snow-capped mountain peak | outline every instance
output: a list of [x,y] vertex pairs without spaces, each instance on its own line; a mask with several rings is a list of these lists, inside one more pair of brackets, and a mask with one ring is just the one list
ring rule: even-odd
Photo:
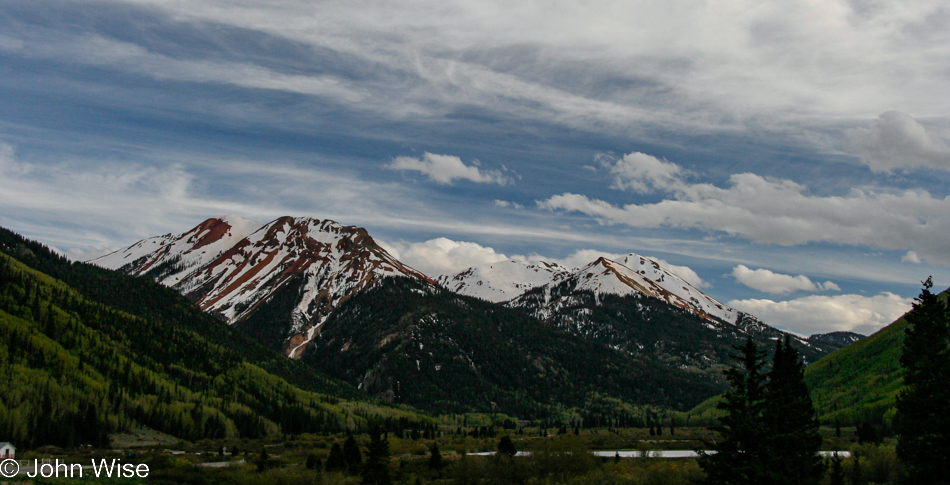
[[291,356],[299,356],[333,310],[355,293],[365,288],[381,277],[401,275],[435,283],[421,273],[399,262],[377,244],[365,229],[321,219],[282,217],[264,225],[231,216],[207,220],[181,235],[172,234],[147,239],[91,262],[110,269],[118,269],[130,274],[145,275],[194,299],[202,309],[222,316],[229,324],[246,321],[280,292],[294,294],[294,308],[279,308],[287,317],[283,323],[284,349]]
[[607,294],[624,295],[641,294],[657,298],[705,318],[716,318],[729,323],[737,323],[740,313],[707,295],[652,258],[631,253],[616,260],[601,257],[578,269],[570,269],[551,263],[530,264],[522,261],[509,261],[473,267],[452,276],[444,276],[438,279],[440,284],[451,291],[495,302],[511,301],[510,306],[520,306],[514,300],[532,288],[545,287],[545,294],[549,294],[552,287],[569,280],[575,291],[590,291],[596,295]]

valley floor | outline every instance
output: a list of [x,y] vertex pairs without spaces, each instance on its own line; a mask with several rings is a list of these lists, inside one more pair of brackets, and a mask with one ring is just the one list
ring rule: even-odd
[[[647,484],[695,484],[704,476],[696,458],[660,458],[658,450],[705,450],[715,437],[715,432],[703,427],[676,428],[672,436],[666,428],[660,436],[651,436],[647,429],[610,429],[556,430],[525,428],[489,437],[474,437],[487,432],[484,428],[441,426],[432,439],[412,439],[411,433],[388,433],[390,475],[393,483],[417,484],[534,483],[560,484],[589,483]],[[138,445],[133,447],[129,436],[114,436],[112,450],[42,448],[19,454],[19,460],[47,459],[86,465],[91,461],[116,460],[134,465],[145,464],[150,468],[147,478],[95,478],[87,471],[83,478],[53,477],[31,479],[34,484],[124,483],[193,484],[365,484],[358,471],[324,471],[333,444],[344,445],[347,435],[304,435],[276,437],[260,440],[240,440],[167,443],[168,438],[143,430],[137,434]],[[860,458],[864,477],[878,483],[896,483],[899,469],[892,444],[871,445],[857,444],[853,428],[842,428],[842,437],[835,437],[834,429],[822,428],[824,450],[848,450]],[[502,435],[511,437],[516,451],[527,452],[513,458],[496,453]],[[366,467],[369,438],[365,435],[353,436],[361,449],[361,461]],[[844,458],[844,469],[848,476],[854,471],[854,458]],[[432,446],[438,446],[441,465],[433,463]]]

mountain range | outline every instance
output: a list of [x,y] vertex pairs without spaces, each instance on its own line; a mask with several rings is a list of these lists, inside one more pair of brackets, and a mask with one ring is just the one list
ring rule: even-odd
[[[205,310],[270,347],[347,382],[374,396],[431,410],[464,411],[504,410],[538,414],[559,407],[589,407],[591,401],[605,396],[622,402],[686,409],[725,388],[720,371],[729,364],[732,346],[751,336],[763,346],[786,334],[749,315],[718,302],[652,258],[630,254],[616,260],[599,258],[580,268],[567,268],[553,263],[509,261],[471,268],[454,275],[432,278],[392,258],[364,229],[327,220],[282,217],[263,225],[234,216],[208,219],[187,232],[149,238],[90,262],[99,266],[154,280],[181,293]],[[825,340],[810,341],[791,336],[806,360],[813,361],[840,346]]]

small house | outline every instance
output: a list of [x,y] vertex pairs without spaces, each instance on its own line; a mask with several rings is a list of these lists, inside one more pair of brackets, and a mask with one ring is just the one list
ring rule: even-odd
[[15,453],[16,449],[15,446],[8,442],[0,442],[0,459],[15,459]]

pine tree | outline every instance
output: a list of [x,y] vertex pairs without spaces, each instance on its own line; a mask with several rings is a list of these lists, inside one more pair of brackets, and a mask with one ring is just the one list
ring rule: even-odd
[[434,470],[438,470],[444,467],[444,463],[437,443],[433,442],[430,448],[430,452],[429,467]]
[[518,453],[513,442],[510,437],[506,435],[500,438],[498,445],[498,453],[509,457],[513,457]]
[[345,459],[347,470],[349,474],[354,475],[359,474],[362,463],[362,454],[358,445],[354,437],[350,434],[344,443],[343,448],[343,455]]
[[375,427],[370,433],[370,443],[367,450],[367,459],[361,474],[363,478],[361,483],[375,485],[388,485],[392,483],[389,467],[390,453],[388,440],[382,435],[382,431],[379,427]]
[[765,464],[772,476],[769,483],[795,485],[818,484],[824,474],[824,466],[818,453],[822,440],[818,433],[819,424],[815,416],[815,411],[807,386],[804,381],[804,367],[800,361],[797,350],[791,346],[790,337],[786,336],[784,342],[777,341],[772,368],[767,375],[768,381],[765,387],[765,405],[763,409],[763,420],[767,429],[766,444],[768,451]]
[[339,443],[334,443],[331,448],[329,455],[325,464],[325,469],[327,472],[342,471],[346,470],[347,464],[343,451]]
[[855,455],[854,458],[851,477],[851,485],[866,485],[866,482],[864,478],[859,456]]
[[751,337],[747,337],[746,343],[736,348],[741,354],[732,356],[739,360],[741,367],[734,366],[723,372],[733,388],[724,395],[717,408],[726,412],[715,429],[722,439],[712,445],[717,454],[701,456],[699,463],[707,475],[708,484],[758,484],[769,483],[769,475],[764,463],[768,450],[766,446],[767,430],[762,419],[765,397],[764,352],[757,349]]
[[836,451],[831,460],[831,467],[829,475],[829,485],[845,485],[845,478],[842,466],[842,461]]
[[895,429],[898,434],[897,454],[907,467],[908,483],[936,483],[946,478],[947,465],[950,461],[950,416],[946,409],[950,399],[950,351],[948,347],[948,314],[947,305],[931,292],[932,279],[928,277],[911,311],[905,316],[908,326],[900,361],[903,369],[904,387],[897,400],[897,414],[895,420]]

